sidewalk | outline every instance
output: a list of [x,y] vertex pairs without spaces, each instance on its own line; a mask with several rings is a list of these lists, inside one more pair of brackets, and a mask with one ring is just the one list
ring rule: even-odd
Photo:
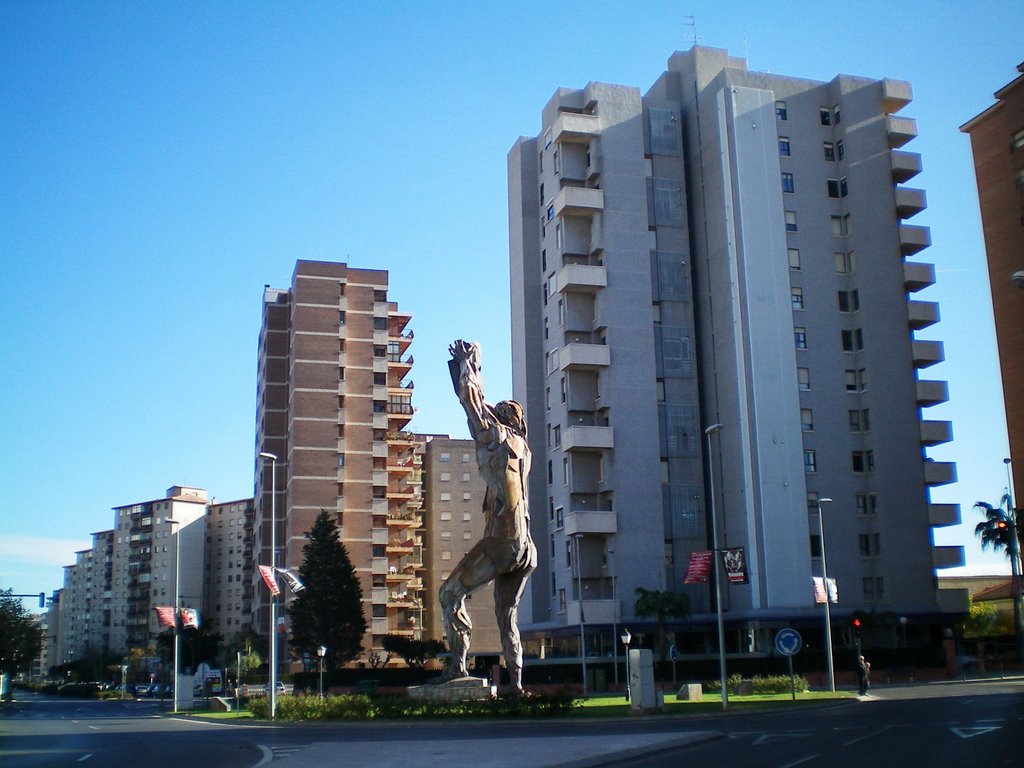
[[315,765],[319,768],[350,768],[354,765],[364,768],[436,768],[443,765],[468,766],[475,768],[594,768],[664,750],[675,749],[722,737],[718,732],[698,731],[686,734],[641,734],[566,736],[543,736],[526,740],[519,738],[458,738],[446,741],[413,742],[405,741],[335,741],[315,742],[310,746],[286,757],[275,754],[272,750],[264,747],[264,758],[256,767],[267,765],[272,760],[275,768]]

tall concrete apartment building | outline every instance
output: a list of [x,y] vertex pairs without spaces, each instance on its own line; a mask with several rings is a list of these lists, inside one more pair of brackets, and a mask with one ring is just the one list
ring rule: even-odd
[[[454,567],[485,534],[485,519],[482,509],[486,486],[479,473],[476,461],[476,446],[473,440],[437,435],[418,435],[424,441],[423,484],[424,509],[422,536],[426,554],[424,624],[427,638],[445,640],[445,631],[437,597],[439,589]],[[495,614],[492,587],[488,586],[476,592],[466,600],[473,625],[470,658],[488,657],[495,664],[502,651]],[[490,672],[490,667],[484,663],[483,668]]]
[[1014,498],[1019,508],[1024,490],[1024,356],[1024,220],[1024,62],[1016,68],[1022,74],[993,94],[997,102],[960,128],[971,136],[989,273],[1013,471]]
[[75,563],[64,567],[64,583],[55,607],[57,615],[53,625],[63,630],[57,637],[49,664],[60,664],[91,656],[102,656],[109,653],[112,616],[117,607],[113,605],[112,593],[114,553],[113,549],[114,531],[108,530],[91,534],[93,542],[90,548],[76,552]]
[[204,622],[207,628],[219,633],[225,642],[241,631],[251,629],[254,587],[252,580],[254,557],[254,503],[251,498],[226,502],[211,502],[207,508],[205,554],[204,601]]
[[[420,461],[417,457],[417,440],[405,429],[413,415],[411,382],[405,381],[414,361],[407,353],[413,333],[405,328],[412,317],[388,299],[388,276],[386,271],[353,269],[342,263],[298,261],[288,290],[265,288],[257,374],[256,501],[255,542],[259,563],[271,564],[271,516],[277,512],[277,566],[299,567],[306,533],[322,508],[331,513],[340,527],[341,537],[362,584],[368,632],[365,652],[380,651],[386,634],[421,636],[423,576],[422,555],[415,542],[421,519]],[[254,581],[258,594],[255,628],[266,633],[269,620],[266,588]],[[277,508],[270,505],[276,467]],[[260,452],[277,456],[277,462],[258,457]],[[389,599],[393,592],[405,595],[402,601]]]
[[[716,513],[718,547],[744,547],[749,584],[722,587],[729,652],[767,652],[776,628],[791,625],[823,630],[811,587],[822,566],[817,510],[822,506],[829,576],[838,580],[840,600],[832,615],[841,627],[854,609],[905,616],[912,641],[935,640],[966,606],[965,593],[937,591],[935,568],[962,563],[962,547],[933,547],[931,528],[959,522],[959,507],[930,503],[930,488],[955,481],[955,465],[928,459],[927,447],[952,440],[951,424],[926,418],[926,408],[947,399],[946,383],[925,377],[925,369],[943,360],[942,343],[919,334],[940,319],[937,305],[914,297],[934,282],[934,268],[919,256],[930,243],[929,229],[907,222],[925,207],[925,192],[903,185],[921,170],[921,156],[901,149],[916,136],[915,120],[896,114],[912,100],[909,83],[839,75],[829,83],[747,70],[745,61],[713,48],[676,52],[650,90],[593,82],[579,90],[559,88],[543,110],[540,134],[518,140],[508,154],[514,395],[526,407],[535,470],[530,489],[539,562],[524,606],[531,652],[574,647],[584,614],[588,655],[609,655],[614,623],[644,630],[633,612],[637,587],[689,594],[694,616],[676,640],[684,654],[713,651],[714,605],[708,585],[683,585],[690,553],[711,548],[711,513]],[[895,643],[897,626],[878,626],[866,642]]]

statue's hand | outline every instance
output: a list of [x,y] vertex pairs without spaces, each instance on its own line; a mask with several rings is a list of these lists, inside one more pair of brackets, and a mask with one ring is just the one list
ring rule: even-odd
[[473,368],[480,369],[480,353],[478,345],[472,342],[468,342],[461,340],[456,340],[449,348],[449,352],[454,360],[467,363]]

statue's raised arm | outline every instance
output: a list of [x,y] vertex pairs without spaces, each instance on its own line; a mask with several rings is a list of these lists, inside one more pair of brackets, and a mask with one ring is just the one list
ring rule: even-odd
[[484,400],[480,349],[476,343],[457,340],[448,348],[452,358],[449,362],[449,368],[455,390],[466,413],[470,432],[476,441],[489,441],[489,431],[495,427],[493,411]]

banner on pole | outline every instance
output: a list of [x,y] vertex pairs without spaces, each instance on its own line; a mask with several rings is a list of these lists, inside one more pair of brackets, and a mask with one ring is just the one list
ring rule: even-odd
[[175,609],[171,606],[155,606],[154,609],[156,611],[158,624],[161,627],[171,628],[175,627]]
[[683,584],[703,583],[707,583],[710,575],[712,551],[699,551],[691,553],[686,575]]
[[823,605],[826,601],[826,593],[828,602],[834,604],[838,603],[838,590],[836,580],[832,578],[826,580],[821,577],[812,577],[815,603]]
[[726,576],[730,584],[748,584],[749,582],[745,561],[745,553],[742,547],[723,550],[723,560]]
[[180,615],[182,624],[182,628],[190,628],[199,629],[199,615],[197,609],[187,608],[180,609]]
[[258,567],[262,580],[270,591],[272,595],[277,596],[280,594],[280,588],[277,583],[276,580],[273,567],[264,565],[259,565]]

